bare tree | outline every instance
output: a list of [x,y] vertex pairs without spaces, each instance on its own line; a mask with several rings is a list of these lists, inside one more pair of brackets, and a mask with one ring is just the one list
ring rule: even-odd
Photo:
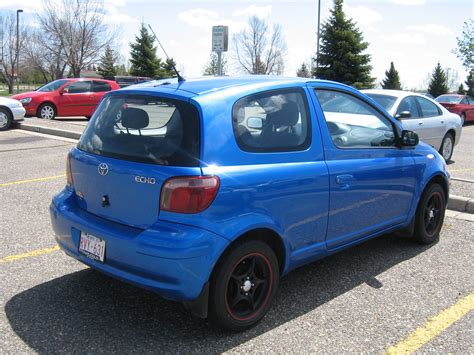
[[23,50],[25,55],[25,59],[29,64],[31,66],[39,71],[46,82],[52,81],[63,77],[67,66],[67,58],[65,58],[64,48],[61,43],[58,43],[54,41],[47,40],[45,35],[40,31],[30,29],[28,35],[29,41],[27,46]]
[[233,43],[237,61],[241,67],[246,73],[253,74],[263,74],[267,75],[274,74],[279,75],[283,73],[284,69],[284,58],[286,54],[287,48],[282,32],[282,27],[276,23],[273,27],[271,34],[265,21],[254,16],[249,18],[248,23],[249,27],[234,35],[233,39]]
[[[19,54],[16,48],[17,33],[16,30],[16,20],[14,14],[0,15],[0,63],[1,75],[6,83],[10,94],[12,94],[16,73],[18,73],[18,68],[16,68],[17,58]],[[23,26],[20,31],[19,47],[22,48],[26,38]]]
[[[85,68],[98,62],[101,54],[106,46],[111,44],[115,34],[111,32],[104,22],[104,10],[102,1],[98,0],[43,0],[43,12],[38,15],[38,21],[40,25],[43,43],[46,51],[48,52],[55,58],[54,62],[55,76],[63,71],[64,62],[69,69],[72,76],[79,77],[81,71]],[[42,58],[40,54],[38,61]]]

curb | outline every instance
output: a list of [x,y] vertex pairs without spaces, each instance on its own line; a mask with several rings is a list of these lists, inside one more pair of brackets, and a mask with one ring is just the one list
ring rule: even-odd
[[81,133],[54,128],[47,127],[30,124],[21,123],[17,123],[14,128],[24,130],[51,135],[67,138],[72,139],[79,140],[81,136]]
[[468,198],[460,196],[451,195],[449,198],[448,207],[449,210],[452,210],[460,212],[474,214],[474,199],[472,198]]

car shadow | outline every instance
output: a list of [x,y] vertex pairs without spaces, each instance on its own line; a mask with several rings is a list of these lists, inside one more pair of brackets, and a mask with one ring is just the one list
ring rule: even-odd
[[243,333],[235,334],[218,329],[207,321],[190,316],[179,303],[164,300],[152,293],[120,282],[89,269],[69,274],[39,285],[14,296],[5,305],[6,314],[13,331],[34,350],[41,353],[101,352],[140,353],[171,351],[175,352],[210,353],[222,352],[232,348],[310,311],[363,283],[378,289],[385,286],[375,277],[397,264],[420,254],[430,247],[418,245],[407,239],[386,235],[293,271],[281,280],[280,289],[270,313],[257,326]]

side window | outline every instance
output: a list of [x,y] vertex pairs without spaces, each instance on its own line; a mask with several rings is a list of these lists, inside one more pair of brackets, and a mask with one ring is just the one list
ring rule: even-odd
[[76,81],[78,82],[74,82],[67,86],[68,92],[69,94],[73,94],[89,92],[91,91],[91,82],[89,81]]
[[411,118],[418,118],[420,117],[418,108],[414,96],[408,96],[401,101],[397,110],[396,114],[399,114],[406,111],[410,112],[411,116]]
[[232,115],[233,129],[238,145],[242,150],[252,152],[275,152],[303,150],[310,146],[311,139],[310,118],[305,93],[300,89],[283,90],[273,91],[247,96],[237,101],[234,105]]
[[340,148],[363,148],[386,147],[392,147],[396,145],[396,141],[393,127],[391,122],[375,109],[366,102],[356,97],[344,92],[329,90],[321,90],[317,89],[316,92],[317,97],[323,111],[329,132],[335,145]]
[[111,90],[109,83],[100,81],[93,81],[92,90],[92,92],[106,92]]
[[460,102],[460,104],[469,104],[468,98],[466,97],[464,97]]
[[468,104],[473,105],[474,105],[474,98],[472,97],[467,97],[468,101]]
[[421,110],[423,118],[431,117],[440,116],[442,113],[440,109],[433,103],[426,99],[421,97],[416,97],[416,99],[420,105]]

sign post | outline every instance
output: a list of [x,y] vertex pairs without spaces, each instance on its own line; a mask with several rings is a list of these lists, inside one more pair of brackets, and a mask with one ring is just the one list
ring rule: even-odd
[[212,26],[212,51],[216,52],[218,57],[217,70],[217,75],[222,77],[222,52],[226,52],[228,49],[228,26]]

